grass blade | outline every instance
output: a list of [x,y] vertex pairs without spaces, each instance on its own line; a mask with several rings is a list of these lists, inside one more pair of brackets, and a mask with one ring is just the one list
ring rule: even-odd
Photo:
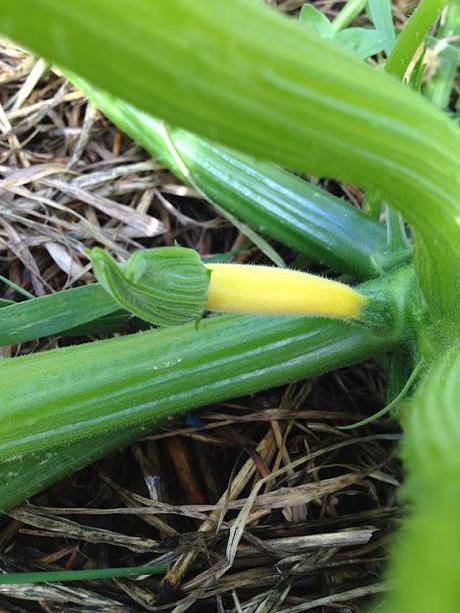
[[450,0],[423,0],[419,4],[404,28],[399,35],[397,39],[391,54],[388,59],[385,66],[386,72],[393,75],[402,80],[408,67],[418,48],[423,41],[442,10]]
[[[99,318],[116,313],[120,315],[120,306],[97,284],[71,289],[4,307],[0,309],[0,345],[6,345],[20,343],[50,335],[59,334],[74,328],[80,327]],[[97,327],[93,324],[93,328],[87,328],[86,333],[90,333]],[[75,332],[85,333],[85,329],[80,329]],[[130,315],[121,315],[126,320]],[[109,323],[105,320],[105,326]]]
[[104,579],[109,579],[119,577],[138,577],[144,575],[152,575],[165,574],[168,566],[162,565],[157,566],[132,567],[120,568],[102,568],[83,570],[67,570],[45,571],[32,572],[10,573],[0,574],[0,585],[12,585],[31,584],[49,582],[65,582]]

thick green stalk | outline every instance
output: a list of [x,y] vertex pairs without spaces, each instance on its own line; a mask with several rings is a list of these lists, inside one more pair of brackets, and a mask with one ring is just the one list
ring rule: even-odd
[[397,587],[387,604],[387,610],[408,613],[431,613],[436,610],[445,613],[456,613],[459,607],[460,595],[460,566],[458,562],[458,552],[460,548],[460,419],[459,405],[460,389],[460,345],[456,344],[429,369],[411,402],[407,405],[403,422],[404,430],[402,449],[409,476],[405,491],[408,501],[414,505],[412,516],[407,521],[399,543],[395,550],[395,561],[392,573]]
[[151,428],[141,425],[128,428],[122,428],[112,431],[109,437],[106,432],[93,437],[76,440],[58,445],[0,462],[0,512],[6,512],[27,499],[80,469],[120,449],[150,433]]
[[[410,478],[404,487],[408,501],[416,505],[407,521],[395,552],[395,561],[391,571],[397,589],[387,598],[385,610],[418,613],[437,611],[452,613],[458,610],[460,594],[460,574],[457,559],[460,542],[460,485],[460,417],[457,400],[460,392],[460,346],[457,342],[443,357],[436,356],[436,363],[428,372],[407,408],[404,422],[403,454]],[[446,3],[425,1],[420,4],[402,32],[386,65],[386,69],[402,78],[416,49],[428,32],[432,22]],[[437,82],[428,85],[427,94],[435,99],[439,94],[438,105],[444,106],[449,96],[456,65],[446,61]],[[458,323],[452,332],[444,331],[446,338],[433,342],[427,338],[428,331],[421,330],[419,349],[424,353],[425,339],[429,348],[452,343],[458,333]],[[449,13],[450,19],[445,28],[457,27],[459,2],[451,6]],[[429,360],[431,351],[425,352]],[[423,245],[418,256],[423,254]]]
[[182,180],[192,182],[207,197],[263,234],[270,236],[301,253],[337,270],[348,272],[361,279],[373,277],[393,268],[410,259],[411,253],[407,247],[399,251],[389,250],[384,228],[359,210],[318,187],[312,185],[274,165],[256,161],[187,132],[167,127],[163,122],[100,90],[74,75],[70,75],[71,79],[96,106],[118,127],[163,163]]
[[4,458],[102,432],[107,434],[129,425],[148,422],[153,426],[172,414],[226,398],[242,395],[312,375],[360,360],[385,348],[393,341],[374,335],[360,327],[336,322],[319,325],[314,319],[263,317],[243,317],[221,316],[202,321],[197,330],[193,324],[172,329],[156,330],[125,337],[5,361],[0,364],[2,380],[2,396],[0,457]]
[[[400,33],[389,55],[384,67],[385,72],[392,74],[397,78],[402,81],[418,49],[423,43],[429,31],[442,9],[448,2],[448,0],[422,0]],[[441,262],[439,258],[430,256],[428,245],[415,237],[417,248],[416,253],[420,272],[428,294],[435,300],[438,292],[437,280],[442,273],[440,269]],[[407,240],[403,221],[399,213],[387,206],[387,228],[389,232],[389,242],[393,248],[400,243],[404,244]],[[456,298],[453,292],[451,310],[454,311]],[[458,261],[453,260],[453,264],[458,268]]]
[[197,326],[193,324],[151,331],[104,341],[60,349],[0,362],[0,375],[2,382],[2,405],[0,411],[0,458],[5,458],[89,436],[117,430],[124,427],[148,423],[154,425],[170,415],[212,402],[253,392],[352,363],[402,342],[403,331],[402,306],[413,281],[413,275],[410,268],[362,286],[362,291],[384,295],[393,302],[394,328],[381,333],[371,331],[363,325],[311,318],[278,316],[219,316],[204,320]]
[[[105,415],[106,421],[97,426],[103,433],[89,438],[79,438],[87,429],[85,424],[78,421],[82,416],[81,394],[90,396],[86,415],[97,420],[99,412],[114,409],[107,394],[112,386],[126,386],[124,406],[133,411],[141,396],[151,404],[142,408],[151,412],[158,410],[151,398],[162,392],[161,407],[168,406],[168,414],[241,393],[253,392],[271,385],[323,372],[364,358],[389,347],[394,341],[375,335],[359,326],[317,319],[225,316],[202,322],[197,330],[190,326],[150,332],[112,341],[45,353],[30,359],[17,359],[0,364],[0,373],[3,366],[16,364],[27,371],[27,380],[34,389],[34,395],[30,397],[31,422],[23,415],[16,415],[26,428],[21,436],[33,435],[37,416],[43,428],[48,429],[45,448],[0,463],[0,511],[5,511],[71,473],[145,435],[164,413],[153,413],[151,421],[121,428],[117,415]],[[64,437],[69,441],[53,446],[55,432],[49,426],[56,412],[67,415],[68,429]],[[17,370],[15,376],[11,373],[3,378],[2,393],[14,392],[14,383],[21,375]],[[126,377],[125,368],[131,356],[135,356],[137,378],[130,367],[130,376]],[[16,394],[16,399],[8,405],[14,413],[17,409],[20,394]],[[133,383],[141,378],[145,380],[143,392]],[[53,402],[43,396],[54,388]],[[228,355],[231,366],[222,371]],[[87,375],[91,371],[96,380]],[[23,396],[29,392],[23,388]]]
[[386,283],[380,280],[365,284],[366,291],[382,292],[395,299],[395,326],[391,335],[383,336],[356,324],[313,318],[221,316],[202,321],[197,328],[191,325],[152,331],[106,341],[57,350],[0,363],[3,402],[0,417],[2,432],[0,475],[0,510],[5,511],[63,477],[144,435],[157,423],[168,416],[208,403],[314,375],[355,362],[389,349],[402,340],[401,309],[407,293],[411,291],[413,272],[408,268],[389,277]]
[[[168,415],[176,413],[227,397],[256,391],[267,387],[316,374],[363,359],[389,347],[392,341],[370,333],[363,328],[331,321],[294,318],[222,316],[201,323],[197,331],[191,326],[155,331],[124,338],[122,343],[112,341],[83,346],[85,351],[59,350],[44,354],[39,364],[34,360],[13,360],[28,371],[28,382],[38,385],[40,395],[30,402],[34,414],[28,422],[26,415],[19,413],[18,396],[9,407],[26,428],[21,434],[16,427],[19,448],[41,445],[33,434],[37,428],[45,431],[44,448],[0,463],[0,511],[6,511],[60,479],[143,436]],[[123,421],[137,419],[136,412],[140,410],[151,415],[148,422],[121,428]],[[111,405],[110,387],[115,386],[120,397],[120,380],[125,389],[123,404]],[[137,368],[127,376],[124,367],[132,355],[136,356]],[[43,400],[47,385],[54,388],[53,403]],[[67,421],[67,431],[56,432],[59,423],[49,426],[59,414],[58,422]],[[79,438],[94,428],[103,433],[94,436]],[[93,371],[97,379],[90,389],[89,368]],[[90,394],[86,408],[77,400]],[[64,437],[70,440],[57,446],[55,441]],[[110,412],[123,406],[125,413]],[[11,384],[18,379],[12,373]],[[32,440],[25,440],[29,433]],[[138,384],[143,379],[143,388]]]
[[[107,0],[54,1],[50,0],[24,0],[20,3],[5,3],[0,10],[0,30],[52,60],[75,71],[92,82],[148,112],[207,137],[290,168],[338,178],[381,193],[382,199],[399,208],[427,247],[418,263],[423,288],[435,317],[455,317],[460,289],[459,242],[460,205],[457,188],[460,183],[460,136],[457,128],[431,105],[387,75],[359,61],[301,25],[252,0],[238,0],[204,3],[187,0],[131,0],[129,7]],[[442,273],[452,271],[449,279]]]

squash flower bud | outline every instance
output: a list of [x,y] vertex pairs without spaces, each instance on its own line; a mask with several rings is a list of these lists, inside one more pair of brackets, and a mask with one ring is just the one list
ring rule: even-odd
[[318,276],[298,271],[265,266],[257,266],[233,264],[211,264],[206,267],[211,271],[211,275],[206,304],[206,308],[212,311],[265,314],[304,315],[315,315],[327,317],[342,318],[358,317],[366,300],[362,295],[347,285]]
[[161,326],[176,325],[199,319],[206,310],[245,314],[312,315],[326,317],[360,319],[368,299],[360,293],[347,285],[303,272],[272,267],[231,264],[203,264],[196,251],[176,246],[137,251],[125,264],[119,264],[104,250],[96,248],[89,252],[96,277],[102,286],[121,307],[150,323]]

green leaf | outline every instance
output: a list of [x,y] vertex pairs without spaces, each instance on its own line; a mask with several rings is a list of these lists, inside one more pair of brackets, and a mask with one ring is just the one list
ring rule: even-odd
[[342,47],[353,53],[362,59],[365,59],[372,56],[386,48],[391,41],[391,37],[382,30],[374,30],[366,28],[351,28],[335,32],[332,24],[322,12],[309,4],[304,4],[299,15],[299,20],[306,25],[320,37],[325,38],[333,39]]
[[323,38],[332,38],[334,34],[331,23],[323,13],[310,4],[304,4],[299,14],[299,21],[304,25],[310,28]]
[[380,31],[366,28],[351,28],[338,32],[335,36],[335,40],[339,45],[355,54],[362,59],[366,59],[382,51],[388,44],[389,38]]
[[[6,345],[19,343],[47,336],[63,333],[103,317],[114,314],[120,311],[120,307],[103,289],[100,285],[93,284],[59,292],[49,295],[32,299],[19,303],[10,305],[0,309],[0,345]],[[123,317],[126,321],[127,313]]]
[[391,0],[368,0],[368,10],[370,18],[376,29],[376,30],[380,32],[385,42],[384,48],[387,56],[390,54],[396,39],[396,35],[392,15],[392,5]]
[[141,250],[134,253],[125,264],[119,265],[104,249],[96,248],[89,252],[96,277],[105,290],[122,308],[146,321],[159,326],[179,325],[200,318],[203,314],[208,289],[210,272],[203,264],[196,251],[180,247],[164,247],[155,249]]
[[378,30],[373,30],[366,28],[351,28],[339,31],[335,33],[332,24],[322,12],[309,4],[304,4],[299,15],[299,20],[322,38],[334,39],[339,45],[363,59],[370,57],[386,48],[391,41],[390,37],[385,32]]

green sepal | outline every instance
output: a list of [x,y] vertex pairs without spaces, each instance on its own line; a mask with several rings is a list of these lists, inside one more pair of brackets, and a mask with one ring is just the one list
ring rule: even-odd
[[367,301],[362,309],[358,319],[358,321],[376,330],[380,330],[382,331],[394,328],[395,324],[395,320],[392,303],[390,297],[385,294],[377,295],[372,291],[367,292],[362,292],[367,299]]
[[371,282],[359,285],[359,292],[367,299],[363,307],[357,321],[371,328],[377,333],[392,334],[396,338],[401,339],[406,338],[411,327],[409,323],[410,314],[406,306],[410,303],[410,296],[414,296],[418,290],[416,275],[412,267],[402,267],[385,277],[383,283],[378,286]]
[[89,252],[93,266],[94,274],[104,289],[121,307],[142,319],[158,326],[166,326],[179,325],[201,318],[205,307],[209,282],[210,271],[205,267],[196,251],[178,246],[141,250],[133,254],[125,264],[118,264],[104,249],[96,248]]

